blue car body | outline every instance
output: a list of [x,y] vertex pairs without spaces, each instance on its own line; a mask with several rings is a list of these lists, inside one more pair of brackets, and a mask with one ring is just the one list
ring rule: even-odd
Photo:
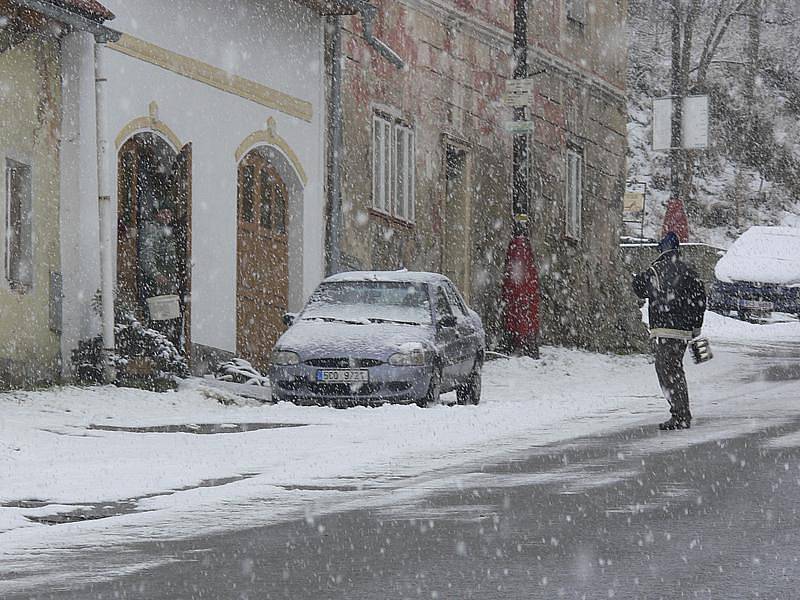
[[[399,271],[395,272],[352,272],[332,276],[321,283],[301,313],[294,318],[290,328],[277,340],[269,373],[273,400],[309,404],[344,406],[351,405],[376,405],[386,403],[413,403],[424,405],[435,387],[435,395],[476,385],[478,394],[471,402],[477,403],[480,392],[480,370],[484,359],[485,333],[479,316],[468,307],[450,280],[439,274]],[[379,300],[372,304],[369,297],[358,305],[337,303],[334,299],[341,289],[353,290],[362,295],[375,292]],[[413,295],[416,305],[409,310],[400,304],[382,305],[388,295]],[[407,364],[397,364],[407,354],[412,357]]]
[[720,313],[735,313],[742,318],[747,318],[752,315],[779,312],[800,315],[800,287],[789,287],[776,284],[742,281],[725,282],[716,281],[712,284],[708,300],[708,310]]
[[720,313],[733,313],[744,319],[761,318],[774,312],[800,315],[800,228],[780,226],[752,226],[739,237],[715,266],[715,280],[711,287],[708,300],[708,309]]

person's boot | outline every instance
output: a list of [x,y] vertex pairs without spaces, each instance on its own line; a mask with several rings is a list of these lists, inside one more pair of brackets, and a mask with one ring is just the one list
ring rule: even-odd
[[664,422],[659,424],[659,430],[669,430],[690,429],[691,418],[677,418],[674,416],[668,420]]

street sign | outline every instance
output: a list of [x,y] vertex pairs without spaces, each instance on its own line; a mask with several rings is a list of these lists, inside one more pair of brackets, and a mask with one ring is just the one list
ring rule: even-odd
[[623,208],[624,213],[630,213],[637,214],[644,210],[644,193],[635,191],[627,191],[624,193]]
[[[683,98],[681,119],[682,141],[681,147],[685,149],[700,149],[708,147],[709,118],[709,100],[707,95],[700,96],[690,96]],[[653,151],[672,150],[672,138],[671,125],[673,101],[673,97],[653,98]]]
[[505,130],[511,133],[516,134],[532,134],[534,131],[534,121],[505,121],[504,126]]
[[517,107],[525,107],[531,104],[533,97],[533,79],[512,79],[506,81],[506,88],[504,93],[501,98],[502,102],[508,106]]
[[[624,194],[623,201],[623,223],[635,224],[639,226],[639,240],[644,239],[644,226],[646,211],[647,183],[642,181],[630,180],[626,182],[627,189]],[[639,188],[638,190],[630,189],[631,187]]]

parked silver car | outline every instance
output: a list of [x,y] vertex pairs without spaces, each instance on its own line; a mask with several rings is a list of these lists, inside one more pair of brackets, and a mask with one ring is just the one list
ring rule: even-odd
[[286,400],[302,404],[326,404],[341,406],[356,404],[415,403],[421,406],[437,402],[441,393],[456,390],[459,403],[478,404],[481,392],[481,370],[484,358],[485,333],[479,316],[467,306],[461,295],[449,279],[439,274],[406,271],[376,272],[344,272],[324,280],[311,296],[303,311],[297,316],[287,315],[288,330],[279,338],[274,349],[269,373],[274,401]]

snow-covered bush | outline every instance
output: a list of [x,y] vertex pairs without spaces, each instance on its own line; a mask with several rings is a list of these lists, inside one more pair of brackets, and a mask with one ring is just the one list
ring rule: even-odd
[[[189,369],[186,360],[171,341],[162,333],[142,324],[127,307],[119,307],[116,313],[115,326],[115,349],[109,358],[110,364],[116,372],[116,384],[158,390],[172,389],[176,387],[176,379],[189,376]],[[76,378],[79,382],[89,384],[103,382],[103,347],[101,335],[81,342],[72,357]]]
[[261,373],[248,361],[240,358],[232,358],[234,359],[221,363],[214,368],[214,374],[216,378],[220,380],[261,386],[268,385],[268,378]]

